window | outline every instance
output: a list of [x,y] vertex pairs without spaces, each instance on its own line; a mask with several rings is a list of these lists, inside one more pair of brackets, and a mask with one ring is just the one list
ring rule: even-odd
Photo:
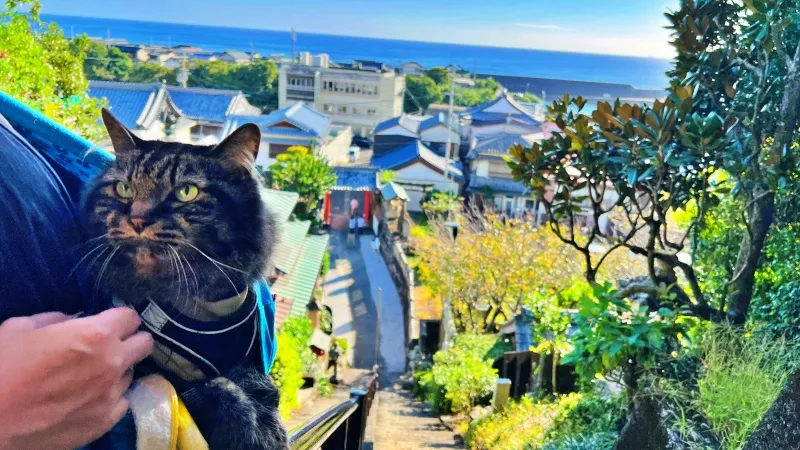
[[324,104],[323,107],[323,111],[326,112],[331,112],[332,110],[332,106],[328,104]]
[[362,110],[361,109],[357,107],[353,107],[352,111],[352,115],[353,114],[355,115],[362,114]]
[[338,106],[337,111],[339,113],[347,113],[347,107],[345,106]]
[[367,112],[368,115],[374,115],[376,114],[376,110],[374,109],[368,109]]

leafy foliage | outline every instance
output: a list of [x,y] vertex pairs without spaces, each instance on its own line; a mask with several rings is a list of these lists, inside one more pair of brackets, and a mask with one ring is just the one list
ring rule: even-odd
[[446,351],[439,351],[434,355],[432,368],[427,371],[420,371],[415,374],[415,395],[429,401],[435,411],[442,413],[468,413],[477,402],[490,398],[498,372],[492,366],[496,353],[492,351],[498,345],[494,336],[464,334],[456,336],[453,347]]
[[448,192],[444,192],[434,189],[425,193],[421,200],[421,208],[428,216],[441,216],[446,214],[451,211],[457,211],[460,205],[459,201],[455,194]]
[[[458,236],[454,246],[450,232],[441,218],[428,221],[434,235],[415,237],[415,252],[425,260],[419,267],[421,279],[434,294],[442,298],[450,293],[451,279],[454,314],[457,329],[473,332],[495,331],[499,325],[515,317],[524,305],[531,306],[537,314],[543,315],[548,303],[555,302],[556,293],[571,286],[574,280],[580,276],[582,267],[579,253],[563,244],[550,230],[543,228],[535,229],[531,224],[512,220],[504,222],[495,215],[486,216],[474,211],[463,217]],[[620,253],[613,256],[601,276],[615,279],[624,274],[629,276],[638,272],[636,263]]]
[[395,171],[389,170],[382,170],[379,175],[380,179],[380,183],[385,184],[396,180],[397,175]]
[[109,47],[104,43],[96,41],[89,41],[85,60],[83,66],[87,78],[95,80],[128,81],[130,73],[133,71],[134,65],[130,58],[124,53],[116,47]]
[[39,111],[77,133],[91,139],[100,138],[102,131],[96,122],[99,117],[100,103],[87,95],[88,83],[83,73],[82,67],[88,46],[88,39],[79,39],[70,44],[56,24],[45,24],[40,21],[39,12],[41,6],[39,0],[6,0],[6,10],[0,10],[0,90]]
[[[475,80],[475,86],[467,88],[457,88],[454,103],[457,106],[474,106],[489,102],[497,96],[498,90],[502,87],[492,77],[485,79],[479,79]],[[445,97],[450,95],[448,90]]]
[[274,381],[280,392],[281,397],[280,412],[282,418],[287,420],[292,410],[300,406],[298,399],[298,393],[304,382],[304,375],[317,375],[319,371],[319,364],[317,358],[310,349],[310,343],[313,332],[310,320],[305,317],[292,316],[283,323],[277,336],[278,346],[277,354],[271,372]]
[[223,89],[241,90],[252,105],[260,107],[277,107],[278,103],[277,94],[277,86],[279,72],[275,61],[256,59],[247,64],[235,64],[222,61],[207,62],[203,61],[196,61],[190,69],[188,82],[189,86]]
[[266,178],[271,186],[277,189],[286,191],[297,192],[300,196],[295,211],[298,218],[302,220],[309,220],[313,219],[324,195],[335,185],[337,178],[327,160],[321,155],[315,156],[307,147],[293,146],[288,148],[286,152],[277,156],[277,161],[267,169],[268,173]]
[[407,92],[404,101],[404,111],[410,113],[421,112],[427,109],[430,104],[442,102],[443,97],[442,88],[431,78],[427,76],[415,77],[417,76],[406,75],[405,79]]
[[578,372],[584,380],[590,381],[599,375],[609,374],[620,368],[625,373],[624,381],[631,395],[635,394],[640,367],[655,366],[657,355],[676,350],[682,343],[678,340],[685,335],[693,322],[690,318],[663,307],[655,311],[650,311],[645,303],[619,297],[612,285],[605,283],[594,288],[594,292],[582,298],[580,310],[575,321],[579,331],[570,339],[574,347],[572,352],[564,357],[563,362],[569,364],[575,364]]
[[593,393],[567,395],[551,400],[538,401],[527,397],[517,402],[512,402],[507,409],[500,413],[496,413],[472,423],[466,437],[467,448],[478,450],[517,450],[521,449],[564,450],[610,450],[615,442],[618,421],[625,415],[625,407],[621,397],[603,398]]

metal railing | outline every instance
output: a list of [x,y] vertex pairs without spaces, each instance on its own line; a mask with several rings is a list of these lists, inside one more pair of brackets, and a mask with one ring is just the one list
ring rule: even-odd
[[291,450],[362,450],[368,416],[378,385],[378,375],[374,374],[368,385],[366,391],[358,390],[351,391],[349,399],[327,410],[290,432],[289,438]]

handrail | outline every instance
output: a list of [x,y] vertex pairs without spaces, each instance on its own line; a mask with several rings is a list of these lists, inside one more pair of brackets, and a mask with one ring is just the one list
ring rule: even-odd
[[361,450],[363,442],[367,419],[378,384],[378,377],[376,373],[370,381],[366,391],[356,390],[351,391],[349,399],[334,406],[318,415],[291,431],[289,437],[290,450]]

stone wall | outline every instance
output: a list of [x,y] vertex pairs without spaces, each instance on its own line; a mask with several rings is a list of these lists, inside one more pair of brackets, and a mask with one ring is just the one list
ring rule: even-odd
[[397,290],[403,308],[404,322],[406,333],[406,345],[419,340],[419,323],[414,312],[414,300],[413,296],[414,278],[414,272],[409,265],[399,240],[390,230],[386,222],[381,220],[379,235],[381,254],[388,268]]

